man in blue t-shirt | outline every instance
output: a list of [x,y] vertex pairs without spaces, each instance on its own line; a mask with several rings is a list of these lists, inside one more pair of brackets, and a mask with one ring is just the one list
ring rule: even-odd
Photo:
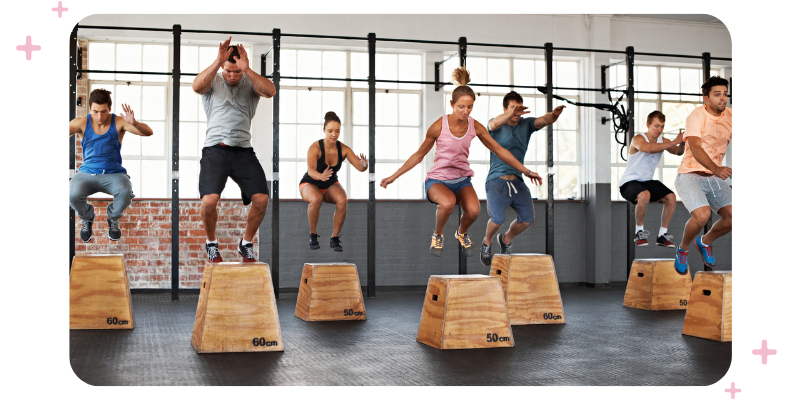
[[[492,153],[490,157],[490,168],[485,185],[487,201],[487,208],[490,218],[487,225],[486,234],[482,242],[481,261],[483,265],[490,266],[492,258],[491,247],[492,238],[499,230],[505,220],[505,209],[510,206],[516,213],[517,217],[510,225],[506,233],[497,235],[497,240],[502,254],[510,253],[511,243],[514,238],[531,226],[534,220],[534,213],[531,193],[518,172]],[[558,106],[551,112],[537,118],[525,118],[521,116],[530,112],[523,104],[523,99],[518,93],[511,91],[503,99],[504,113],[490,120],[487,127],[492,138],[503,147],[511,152],[518,161],[524,164],[524,158],[532,133],[555,122],[566,106]],[[534,178],[540,186],[543,179],[536,173]]]

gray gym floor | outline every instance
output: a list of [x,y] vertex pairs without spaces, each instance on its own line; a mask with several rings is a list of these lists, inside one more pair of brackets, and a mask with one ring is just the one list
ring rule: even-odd
[[171,302],[169,293],[133,293],[133,302],[136,326],[132,331],[70,330],[70,361],[75,374],[91,385],[523,385],[710,385],[723,377],[731,363],[731,344],[681,335],[684,311],[646,311],[623,307],[624,288],[602,289],[572,287],[561,289],[567,323],[562,325],[528,325],[512,327],[516,347],[508,348],[441,351],[415,341],[425,289],[398,291],[379,290],[375,299],[365,299],[368,321],[306,322],[294,316],[296,294],[282,293],[277,303],[285,347],[285,352],[197,354],[190,343],[198,295],[184,293],[179,301]]

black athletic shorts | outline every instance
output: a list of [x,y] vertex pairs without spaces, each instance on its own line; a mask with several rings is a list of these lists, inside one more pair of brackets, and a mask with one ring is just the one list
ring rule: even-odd
[[620,187],[620,192],[623,198],[635,204],[637,203],[637,195],[646,190],[650,192],[650,202],[656,202],[660,200],[673,192],[661,182],[656,180],[652,180],[648,181],[631,181],[627,182]]
[[216,145],[209,147],[203,147],[202,152],[202,157],[200,161],[199,190],[201,198],[209,194],[221,194],[229,177],[240,186],[242,200],[244,205],[250,204],[253,194],[269,194],[265,173],[252,148],[231,147]]

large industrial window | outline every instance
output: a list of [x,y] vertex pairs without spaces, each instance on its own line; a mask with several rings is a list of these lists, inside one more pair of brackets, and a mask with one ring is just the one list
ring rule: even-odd
[[[480,84],[500,85],[541,86],[546,85],[544,60],[509,58],[497,58],[469,57],[467,63],[471,81],[475,84],[472,88],[478,94],[471,116],[488,129],[489,120],[503,113],[502,98],[512,89],[508,87],[482,86]],[[554,125],[554,198],[563,199],[579,196],[578,180],[580,147],[579,124],[577,107],[566,104],[565,110]],[[525,158],[525,166],[531,170],[537,172],[543,179],[543,185],[536,187],[526,180],[534,197],[541,199],[547,199],[547,137],[545,128],[532,134]],[[473,179],[473,185],[480,199],[486,199],[484,184],[489,171],[490,151],[477,139],[471,144],[469,160],[471,167],[475,172]],[[556,87],[579,87],[578,61],[560,60],[554,62],[554,82]],[[524,117],[540,117],[547,113],[545,95],[535,89],[515,88],[523,98],[523,102],[530,112]],[[458,65],[458,58],[452,58],[443,65],[440,73],[449,79],[449,75]],[[445,88],[444,100],[446,113],[453,112],[450,103],[454,86],[450,85]],[[574,101],[580,101],[576,91],[562,91],[555,93]],[[554,107],[564,103],[554,99]]]
[[[133,109],[136,119],[149,125],[154,131],[153,136],[147,138],[127,133],[123,139],[121,151],[124,166],[130,175],[135,195],[140,198],[169,198],[171,187],[171,169],[170,165],[171,143],[171,77],[164,75],[88,73],[89,90],[103,88],[112,92],[112,111],[119,116],[122,104],[129,104]],[[198,198],[199,159],[205,138],[206,118],[200,98],[191,88],[194,76],[181,76],[180,100],[180,198]],[[172,46],[167,44],[151,44],[90,42],[88,46],[88,69],[95,70],[166,72],[171,70]],[[185,73],[197,73],[208,67],[217,56],[217,46],[181,46],[181,71]],[[229,179],[225,189],[222,194],[223,198],[241,198],[238,186]],[[91,197],[109,197],[104,194],[98,193]]]
[[[643,94],[637,94],[635,101],[635,130],[636,134],[647,132],[647,115],[656,110],[663,112],[666,118],[665,126],[662,136],[673,140],[685,125],[686,117],[696,108],[703,105],[702,96]],[[636,91],[700,93],[702,82],[702,68],[655,66],[636,66],[634,79]],[[674,183],[682,157],[664,151],[660,162],[656,169],[653,179],[659,180],[676,193]],[[619,180],[625,172],[626,162],[622,157],[628,158],[628,148],[621,154],[622,147],[611,135],[612,183],[612,200],[623,200],[618,189]],[[610,69],[608,76],[608,86],[613,87],[626,84],[627,80],[624,66],[617,66]],[[711,75],[719,75],[719,70],[712,68]],[[619,139],[624,141],[624,135],[620,134]]]
[[[338,140],[352,148],[355,153],[368,156],[369,144],[369,108],[367,83],[323,80],[304,80],[282,79],[280,99],[280,178],[282,183],[281,198],[300,198],[298,184],[307,167],[307,153],[310,146],[323,137],[323,119],[326,111],[335,111],[342,121],[342,131]],[[376,182],[394,172],[421,143],[421,88],[419,84],[399,84],[376,83]],[[282,49],[281,54],[281,76],[367,79],[368,75],[368,53],[343,51],[295,50]],[[422,56],[418,54],[390,54],[378,53],[376,57],[376,80],[421,80]],[[423,172],[418,168],[409,172],[387,189],[377,188],[376,199],[422,199]],[[340,182],[347,192],[350,199],[368,199],[368,172],[360,172],[346,161],[338,174]]]

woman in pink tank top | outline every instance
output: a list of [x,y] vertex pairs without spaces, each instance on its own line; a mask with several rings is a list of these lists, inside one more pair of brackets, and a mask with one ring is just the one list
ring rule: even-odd
[[431,125],[421,146],[394,174],[381,180],[380,186],[385,188],[422,161],[435,143],[437,148],[434,159],[434,163],[427,175],[425,183],[425,191],[429,201],[437,204],[436,221],[430,249],[435,256],[440,257],[443,251],[443,227],[457,204],[462,207],[463,213],[455,236],[466,256],[471,256],[474,248],[466,231],[477,218],[480,212],[480,204],[476,193],[471,183],[471,177],[475,175],[468,162],[469,148],[472,139],[477,136],[482,143],[502,160],[532,180],[536,179],[541,184],[539,175],[527,169],[509,152],[492,139],[485,127],[469,116],[476,98],[474,91],[466,85],[469,81],[469,73],[463,66],[453,72],[454,83],[458,86],[453,92],[451,103],[454,112],[439,119]]

